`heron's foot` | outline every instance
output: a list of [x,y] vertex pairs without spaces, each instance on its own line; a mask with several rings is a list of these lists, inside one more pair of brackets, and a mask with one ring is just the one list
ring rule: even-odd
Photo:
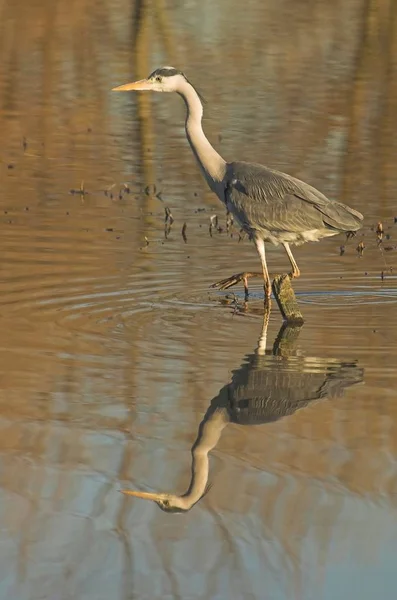
[[249,294],[248,287],[248,278],[253,277],[263,277],[262,273],[250,272],[244,272],[235,274],[225,279],[218,281],[209,287],[221,290],[225,290],[241,282],[243,282],[245,294],[247,298]]
[[290,279],[292,279],[300,277],[300,273],[301,275],[299,268],[297,268],[290,272],[289,275]]

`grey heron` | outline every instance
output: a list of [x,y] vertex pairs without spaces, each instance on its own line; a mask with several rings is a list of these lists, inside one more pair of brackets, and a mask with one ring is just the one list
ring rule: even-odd
[[[308,184],[289,175],[258,164],[240,161],[234,162],[226,162],[213,147],[205,135],[202,126],[203,107],[200,95],[181,70],[166,66],[154,71],[145,79],[115,87],[112,91],[140,91],[175,92],[183,98],[187,111],[185,126],[187,138],[204,176],[210,188],[219,198],[254,243],[261,261],[265,295],[265,301],[269,302],[271,291],[271,284],[265,254],[265,242],[271,242],[276,245],[282,244],[287,254],[292,267],[291,278],[299,277],[300,271],[290,248],[290,244],[298,245],[308,241],[315,241],[344,232],[348,234],[361,228],[363,217],[361,213],[343,204],[329,199],[316,189]],[[213,285],[224,290],[239,281],[244,281],[245,295],[248,296],[248,278],[258,273],[247,272],[234,275]]]
[[224,385],[212,400],[203,419],[200,424],[197,437],[192,448],[191,480],[187,491],[180,495],[167,493],[147,492],[131,490],[121,490],[124,494],[156,502],[161,509],[167,512],[187,512],[207,494],[211,486],[208,482],[209,476],[209,454],[219,442],[223,429],[230,423],[241,425],[263,425],[291,415],[315,401],[340,397],[348,387],[362,382],[364,372],[355,361],[346,361],[330,358],[308,357],[297,353],[296,348],[300,328],[284,323],[279,332],[271,350],[266,350],[267,329],[269,320],[269,310],[264,313],[262,329],[255,351],[245,356],[240,368],[234,370],[231,381]]

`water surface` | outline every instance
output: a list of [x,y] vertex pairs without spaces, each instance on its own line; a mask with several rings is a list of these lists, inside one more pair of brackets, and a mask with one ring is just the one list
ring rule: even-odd
[[[312,3],[265,2],[174,3],[132,6],[123,0],[95,3],[21,2],[1,5],[0,80],[0,219],[2,251],[0,270],[0,427],[1,476],[0,594],[6,599],[255,598],[312,600],[395,598],[396,581],[397,403],[395,384],[397,317],[395,196],[396,114],[395,3],[371,2],[371,21],[362,0]],[[208,288],[210,284],[237,271],[259,268],[258,259],[249,240],[239,241],[237,228],[227,235],[223,208],[204,186],[184,136],[181,99],[167,94],[140,101],[135,95],[111,95],[110,87],[143,76],[162,63],[183,67],[207,99],[205,129],[224,157],[259,161],[302,178],[366,214],[364,231],[348,243],[340,237],[298,248],[295,255],[303,276],[294,285],[306,321],[286,357],[272,352],[282,322],[276,309],[272,310],[261,369],[266,373],[261,393],[279,403],[280,363],[282,392],[306,386],[307,372],[317,375],[314,397],[284,417],[260,424],[227,423],[210,455],[211,491],[186,514],[167,514],[152,503],[119,494],[120,488],[184,493],[190,482],[191,449],[206,411],[255,355],[262,328],[262,291],[259,281],[252,282],[252,299],[243,313],[241,289],[236,288],[236,302]],[[343,366],[356,374],[341,394],[320,398],[321,381]],[[285,272],[288,262],[282,251],[269,247],[268,258],[272,273]],[[164,233],[164,206],[169,206],[175,220],[166,239]],[[386,232],[382,251],[372,227],[381,219]],[[209,233],[210,216],[217,214],[224,231]],[[366,244],[362,258],[355,249],[360,240]],[[186,243],[180,233],[186,222]]]

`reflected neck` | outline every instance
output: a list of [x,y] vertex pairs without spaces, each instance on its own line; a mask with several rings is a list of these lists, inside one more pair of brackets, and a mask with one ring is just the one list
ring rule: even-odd
[[204,419],[200,426],[197,439],[192,449],[192,476],[188,491],[179,498],[179,502],[184,509],[187,510],[197,503],[205,493],[207,488],[209,473],[209,459],[208,454],[216,445],[220,438],[222,431],[229,421],[228,413],[226,409],[221,409],[214,412],[208,419]]
[[187,138],[207,182],[211,189],[215,191],[226,174],[226,162],[215,150],[205,135],[202,126],[203,107],[200,99],[196,91],[190,83],[186,81],[180,85],[178,91],[187,106],[187,113],[185,126]]

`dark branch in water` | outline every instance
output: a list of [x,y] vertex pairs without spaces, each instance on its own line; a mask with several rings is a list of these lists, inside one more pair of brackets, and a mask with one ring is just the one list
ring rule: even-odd
[[187,230],[187,223],[185,222],[182,228],[182,232],[181,232],[184,242],[187,243],[186,228]]

